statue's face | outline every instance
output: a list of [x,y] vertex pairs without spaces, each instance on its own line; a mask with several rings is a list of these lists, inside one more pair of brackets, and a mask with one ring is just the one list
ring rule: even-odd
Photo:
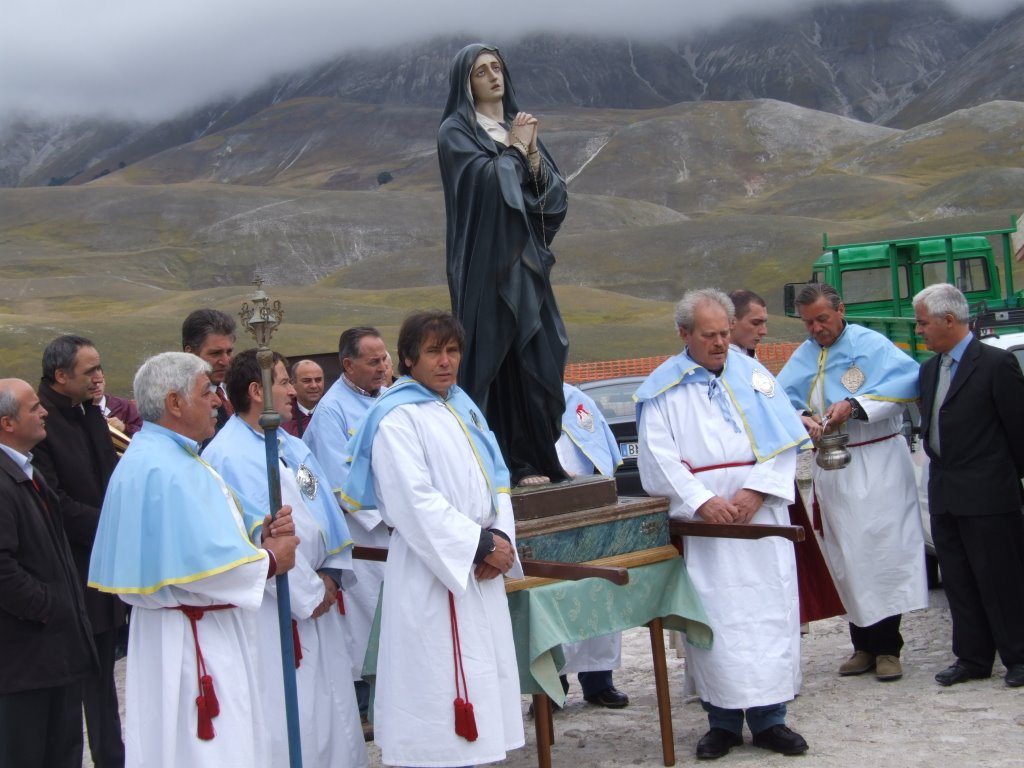
[[487,102],[502,101],[505,90],[504,75],[500,61],[493,53],[485,51],[476,58],[470,73],[470,84],[475,106]]

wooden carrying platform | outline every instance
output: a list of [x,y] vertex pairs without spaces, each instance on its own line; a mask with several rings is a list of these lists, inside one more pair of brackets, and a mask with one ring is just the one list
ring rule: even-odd
[[[667,499],[661,498],[617,498],[614,479],[593,476],[575,479],[567,483],[514,489],[512,497],[516,526],[517,549],[527,575],[524,579],[506,579],[506,593],[539,586],[568,578],[577,579],[595,574],[624,584],[598,568],[626,568],[658,562],[679,556],[670,540]],[[675,756],[662,621],[656,618],[647,625],[651,634],[652,655],[664,765],[675,765]],[[554,742],[551,702],[545,693],[533,695],[535,730],[539,768],[551,768],[551,746]],[[550,575],[540,575],[526,563],[556,561]],[[595,568],[593,574],[572,574],[572,565]]]

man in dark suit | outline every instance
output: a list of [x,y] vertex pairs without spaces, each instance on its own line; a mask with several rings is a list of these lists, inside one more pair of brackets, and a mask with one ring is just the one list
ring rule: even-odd
[[969,306],[963,294],[951,284],[935,284],[913,297],[917,332],[936,355],[920,367],[922,439],[931,462],[928,493],[932,534],[953,621],[952,648],[957,661],[936,675],[936,682],[945,686],[990,676],[996,651],[1006,667],[1005,683],[1012,687],[1024,686],[1024,523],[1021,478],[1024,472],[1024,379],[1014,354],[980,343],[968,329]]
[[313,410],[324,394],[324,372],[321,366],[312,360],[304,359],[292,364],[290,373],[292,382],[296,393],[292,400],[292,418],[282,423],[281,428],[297,437],[302,437],[312,418]]
[[[212,309],[199,309],[189,314],[183,323],[181,331],[183,351],[197,355],[210,364],[209,378],[221,402],[216,421],[215,428],[218,433],[232,414],[233,410],[223,385],[228,368],[231,362],[235,340],[236,324],[231,316],[221,311]],[[205,440],[203,447],[210,441]]]
[[96,658],[78,576],[59,513],[60,500],[31,465],[31,450],[46,436],[45,419],[48,413],[28,383],[17,379],[0,379],[0,635],[3,639],[3,652],[0,656],[0,765],[24,768],[78,768],[82,765],[83,737],[81,724],[82,680],[96,669]]
[[34,449],[34,465],[60,499],[60,512],[85,594],[85,602],[99,659],[99,671],[84,682],[83,699],[90,750],[96,768],[120,768],[125,762],[114,670],[115,652],[118,633],[125,620],[125,606],[118,597],[86,587],[90,558],[105,492],[117,460],[106,421],[93,399],[103,375],[99,353],[91,340],[80,336],[64,335],[52,340],[44,350],[38,396],[48,413],[46,437]]

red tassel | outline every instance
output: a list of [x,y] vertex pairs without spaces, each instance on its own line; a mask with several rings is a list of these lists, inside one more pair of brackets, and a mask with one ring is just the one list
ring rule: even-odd
[[302,653],[299,633],[296,620],[292,618],[292,628],[294,652],[294,660],[296,669],[300,668]]
[[478,736],[478,732],[472,703],[464,701],[461,697],[457,697],[454,701],[455,717],[455,734],[461,736],[471,742],[477,740]]
[[339,614],[345,615],[345,607],[344,602],[343,593],[341,589],[339,589],[336,594],[336,596]]
[[197,725],[197,737],[201,740],[212,740],[215,735],[211,717],[207,706],[207,702],[204,696],[200,695],[196,700],[198,710]]
[[204,675],[200,678],[202,695],[205,699],[207,712],[211,719],[217,717],[220,713],[219,702],[214,687],[211,675]]

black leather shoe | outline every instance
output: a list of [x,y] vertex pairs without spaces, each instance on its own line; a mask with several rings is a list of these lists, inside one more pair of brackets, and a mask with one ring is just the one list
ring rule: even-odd
[[808,745],[803,737],[786,726],[781,724],[772,726],[754,735],[752,743],[758,747],[766,749],[785,755],[796,755],[808,751]]
[[1010,687],[1019,687],[1024,686],[1024,664],[1012,664],[1007,670],[1005,678],[1006,685]]
[[592,704],[601,706],[612,709],[625,708],[629,703],[629,696],[613,686],[605,689],[597,694],[584,696],[585,701]]
[[[944,670],[935,675],[936,682],[943,686],[951,686],[955,684],[962,683],[974,679],[982,679],[990,677],[990,673],[986,674],[982,674],[974,673],[958,661]],[[1022,677],[1022,683],[1024,683],[1024,677]]]
[[725,756],[733,746],[741,746],[743,742],[742,736],[721,728],[711,728],[699,741],[696,748],[696,758],[701,759],[715,759]]

